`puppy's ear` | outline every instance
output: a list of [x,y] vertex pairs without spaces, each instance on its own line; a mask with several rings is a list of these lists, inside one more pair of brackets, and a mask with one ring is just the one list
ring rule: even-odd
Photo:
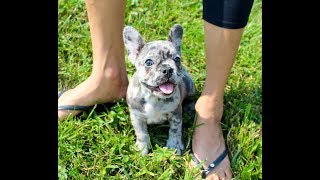
[[135,61],[138,56],[138,55],[140,52],[140,51],[145,44],[145,42],[137,30],[130,26],[126,26],[123,31],[123,37],[125,46],[127,50],[128,55],[128,59],[132,62],[131,63],[135,64]]
[[180,55],[181,53],[180,49],[182,40],[183,33],[183,29],[181,25],[177,24],[175,24],[170,30],[169,34],[168,41],[172,42],[179,53]]

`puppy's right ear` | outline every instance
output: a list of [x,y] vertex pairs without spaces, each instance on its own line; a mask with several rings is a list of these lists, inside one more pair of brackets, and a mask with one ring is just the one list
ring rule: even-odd
[[123,35],[124,43],[126,47],[128,55],[128,59],[132,62],[131,63],[135,64],[136,58],[137,58],[140,51],[145,44],[145,42],[137,30],[130,26],[126,26],[123,31]]

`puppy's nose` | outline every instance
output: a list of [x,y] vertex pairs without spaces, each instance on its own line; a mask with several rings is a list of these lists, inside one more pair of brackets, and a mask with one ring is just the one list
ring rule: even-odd
[[171,77],[173,73],[173,68],[167,66],[163,68],[162,71],[163,74],[169,77]]

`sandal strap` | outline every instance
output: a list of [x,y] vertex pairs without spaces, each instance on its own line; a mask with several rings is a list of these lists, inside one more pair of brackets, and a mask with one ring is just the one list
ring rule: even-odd
[[213,164],[212,162],[207,169],[202,172],[202,178],[205,179],[208,174],[214,169],[214,167],[218,166],[226,156],[228,154],[228,150],[226,148],[221,155],[214,161],[213,160]]
[[[92,108],[95,106],[88,106],[72,105],[60,105],[62,106],[58,106],[58,110],[69,110],[76,111],[74,110],[84,111]],[[59,99],[61,95],[67,91],[69,89],[65,89],[61,91],[58,94],[58,99]]]
[[61,105],[63,106],[58,106],[58,110],[69,110],[76,111],[74,110],[84,111],[92,108],[95,106],[85,106],[71,105]]
[[59,99],[61,95],[67,91],[69,89],[65,89],[61,91],[58,93],[58,99]]
[[[190,154],[193,161],[197,166],[198,164],[199,166],[200,162],[193,154],[192,152],[191,154]],[[203,166],[201,166],[200,169],[203,170],[204,170]]]

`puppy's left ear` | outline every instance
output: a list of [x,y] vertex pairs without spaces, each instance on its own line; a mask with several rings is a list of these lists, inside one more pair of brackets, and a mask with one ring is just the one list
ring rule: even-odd
[[175,24],[170,30],[168,40],[169,41],[173,43],[179,54],[181,54],[181,50],[180,50],[182,39],[183,33],[183,29],[181,25],[177,24]]
[[131,63],[135,64],[135,62],[140,52],[140,51],[145,44],[145,42],[139,32],[134,28],[130,26],[126,26],[123,31],[123,38],[125,46],[127,50],[128,55],[128,59],[132,62]]

